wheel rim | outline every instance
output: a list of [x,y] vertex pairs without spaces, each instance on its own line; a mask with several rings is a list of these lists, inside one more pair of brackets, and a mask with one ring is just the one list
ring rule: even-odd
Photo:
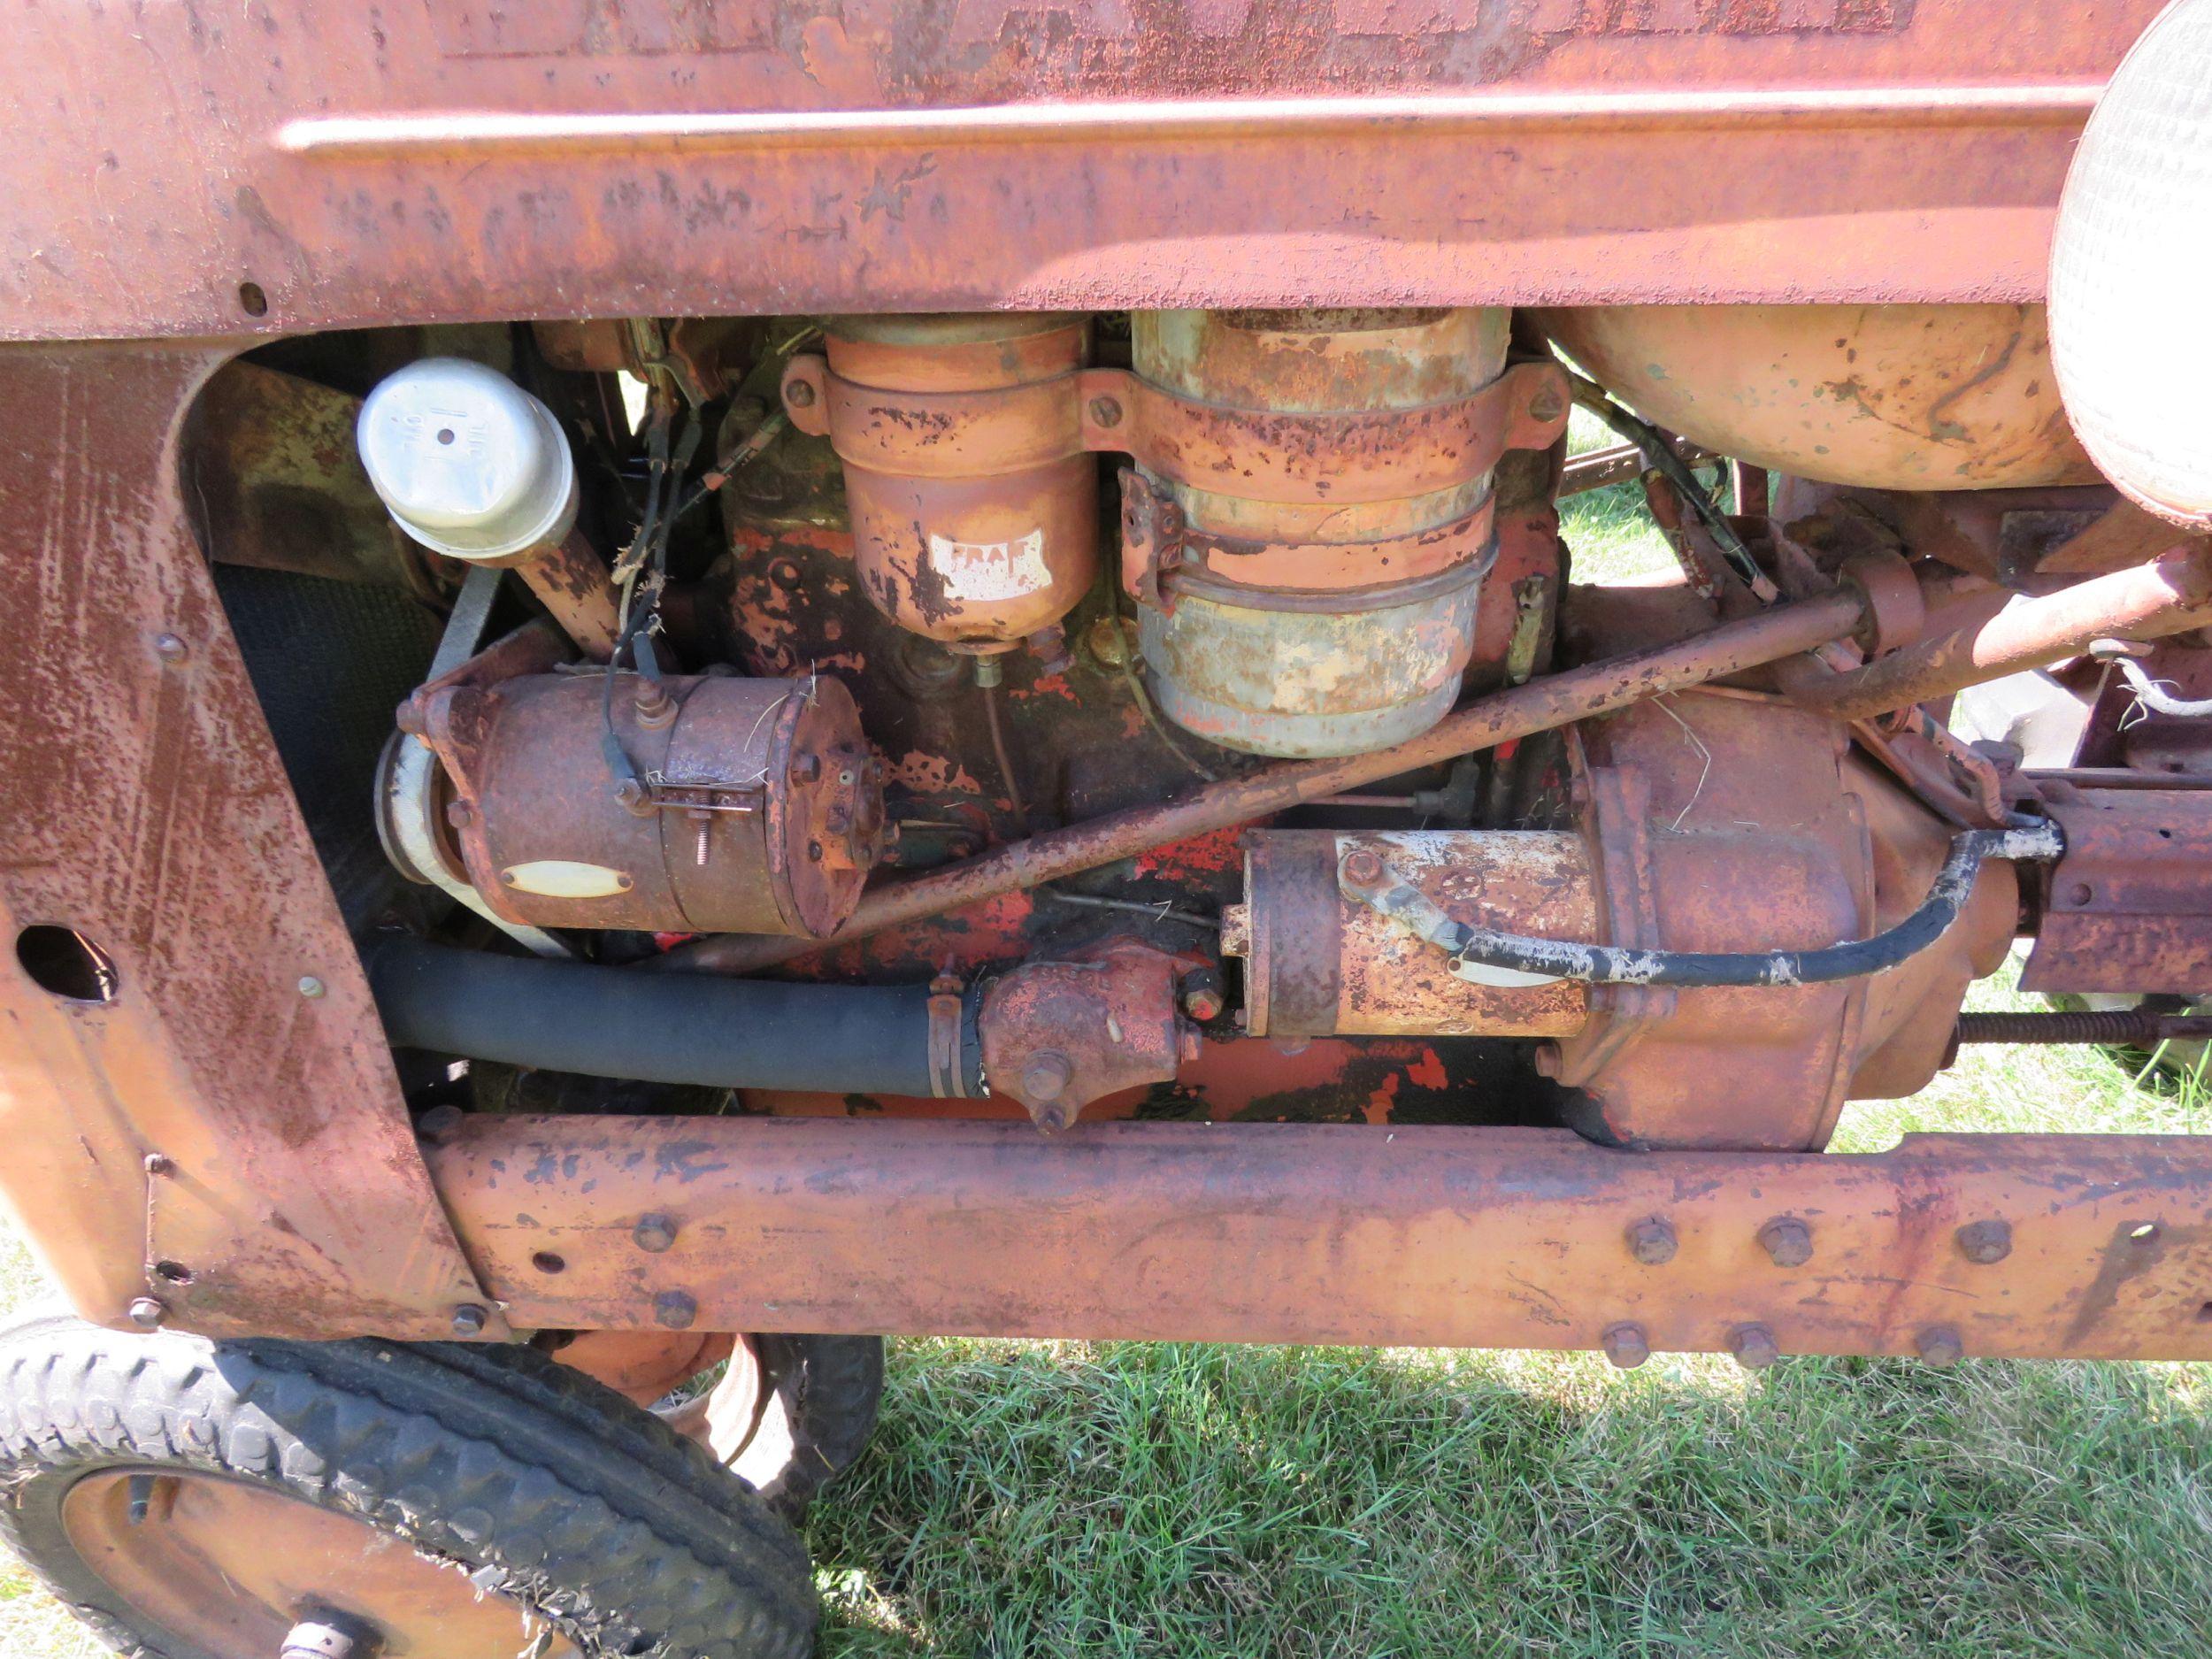
[[377,1659],[557,1659],[580,1651],[513,1601],[478,1591],[463,1568],[419,1555],[412,1546],[360,1520],[245,1481],[157,1468],[106,1470],[78,1480],[63,1500],[61,1517],[68,1540],[81,1559],[144,1621],[206,1653],[238,1659],[277,1659],[288,1632],[302,1621],[328,1616],[363,1631]]

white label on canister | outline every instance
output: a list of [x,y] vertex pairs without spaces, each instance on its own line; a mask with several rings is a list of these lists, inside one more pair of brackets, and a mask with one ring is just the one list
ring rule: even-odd
[[630,889],[634,880],[628,873],[594,863],[559,859],[526,861],[509,867],[501,873],[503,884],[523,893],[558,899],[580,900],[610,897]]
[[1043,557],[1044,534],[1041,528],[1012,540],[987,542],[962,541],[932,533],[927,540],[930,563],[941,580],[947,597],[963,601],[993,601],[1020,597],[1049,588],[1052,577]]

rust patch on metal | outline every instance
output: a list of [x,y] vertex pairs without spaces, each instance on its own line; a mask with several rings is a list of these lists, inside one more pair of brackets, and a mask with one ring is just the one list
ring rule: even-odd
[[[2089,9],[2033,0],[1996,30],[1973,0],[1628,7],[1592,0],[1540,4],[1107,6],[1078,0],[900,1],[827,15],[818,6],[396,6],[336,27],[309,0],[272,0],[243,30],[191,12],[39,8],[7,20],[9,53],[88,95],[58,102],[27,85],[4,107],[19,142],[4,227],[20,259],[0,294],[0,333],[15,338],[323,329],[388,322],[403,293],[409,320],[995,308],[1665,302],[2038,298],[2064,167],[2096,88],[2159,7],[2151,0]],[[123,65],[152,59],[169,73],[127,79],[134,120],[112,119]],[[85,157],[99,169],[101,212],[81,212]]]
[[[80,937],[112,971],[106,989],[34,978],[15,948],[0,955],[0,1125],[10,1144],[0,1182],[72,1301],[88,1318],[121,1325],[130,1302],[153,1289],[178,1325],[212,1333],[449,1337],[457,1309],[488,1304],[428,1184],[359,964],[285,778],[184,509],[177,445],[189,403],[226,354],[204,348],[129,353],[94,348],[0,355],[0,420],[14,436],[0,464],[0,588],[11,615],[50,620],[25,633],[14,672],[0,679],[0,758],[12,838],[0,887],[10,947],[32,925]],[[507,1328],[495,1314],[478,1327],[494,1337]]]
[[[2200,1317],[2212,1254],[2212,1146],[2193,1136],[1911,1136],[1891,1153],[1859,1156],[1608,1151],[1563,1130],[1102,1123],[1042,1138],[1025,1125],[751,1118],[678,1125],[646,1119],[482,1118],[433,1155],[438,1187],[495,1287],[529,1323],[579,1328],[649,1326],[657,1288],[680,1285],[696,1297],[703,1326],[1100,1338],[1594,1348],[1624,1319],[1642,1325],[1654,1351],[1727,1351],[1741,1327],[1764,1325],[1780,1353],[1916,1354],[1924,1331],[1947,1325],[1970,1357],[2212,1358],[2212,1322]],[[606,1212],[669,1209],[683,1222],[676,1248],[641,1264],[583,1250]],[[2015,1248],[1997,1263],[1973,1263],[1949,1244],[1950,1229],[1969,1217],[2006,1219]],[[681,1183],[661,1178],[655,1147],[676,1135],[710,1141],[718,1172]],[[1778,1214],[1802,1221],[1816,1247],[1805,1266],[1779,1271],[1758,1235]],[[1633,1259],[1628,1229],[1655,1218],[1672,1229],[1677,1253],[1656,1266]],[[529,1271],[528,1255],[575,1241],[580,1263],[552,1281]],[[2107,1265],[2127,1230],[2149,1224],[2161,1241],[2121,1272]],[[549,1152],[572,1174],[520,1190],[510,1173]]]
[[1177,979],[1204,959],[1171,955],[1133,940],[1112,940],[1065,961],[1030,961],[992,982],[977,1019],[986,1076],[993,1093],[1021,1102],[1041,1129],[1054,1133],[1067,1128],[1090,1102],[1124,1089],[1173,1080],[1184,1058],[1194,1057],[1198,1039],[1178,1013]]
[[2085,789],[2051,784],[2045,788],[2046,806],[2066,836],[2066,853],[2047,875],[2035,945],[2021,977],[2022,989],[2040,992],[2116,992],[2199,996],[2212,981],[2212,898],[2203,875],[2212,854],[2212,795],[2193,790]]

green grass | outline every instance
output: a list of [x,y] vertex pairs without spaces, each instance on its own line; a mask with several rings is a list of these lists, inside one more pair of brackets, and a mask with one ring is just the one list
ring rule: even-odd
[[[1665,1356],[1624,1375],[1593,1356],[913,1340],[895,1344],[881,1432],[858,1471],[818,1507],[809,1530],[826,1606],[824,1655],[1331,1659],[1489,1655],[1563,1659],[1803,1659],[1822,1655],[2183,1659],[2212,1647],[2212,1366],[1970,1362],[1946,1372],[1892,1362],[1787,1360],[1754,1379],[1723,1359]],[[1978,1048],[1916,1098],[1847,1108],[1837,1147],[1871,1151],[1916,1130],[2206,1131],[2212,1124],[2200,1087],[2135,1075],[2101,1050]],[[1580,567],[1617,580],[1671,563],[1626,486],[1572,503],[1568,528]],[[96,1651],[21,1572],[0,1571],[0,1659],[80,1659]],[[0,1305],[18,1306],[42,1289],[20,1246],[0,1237]],[[2023,1006],[2006,977],[1976,990],[1973,1007]]]
[[[810,1533],[827,1610],[822,1653],[833,1655],[1152,1655],[1193,1659],[1501,1655],[1599,1659],[1932,1655],[2150,1659],[2205,1652],[2212,1629],[2212,1366],[1970,1362],[1946,1372],[1894,1362],[1787,1360],[1755,1379],[1720,1358],[1664,1356],[1625,1375],[1592,1356],[912,1340],[895,1344],[881,1432],[859,1470],[816,1509]],[[1910,1130],[2205,1131],[2212,1123],[2193,1082],[2144,1081],[2103,1050],[1977,1048],[1921,1096],[1848,1108],[1838,1146],[1873,1150]],[[0,1659],[84,1659],[96,1651],[22,1573],[0,1571]],[[0,1239],[0,1300],[17,1306],[43,1289],[19,1245]],[[1974,1007],[2023,1006],[2006,977],[1976,990]]]

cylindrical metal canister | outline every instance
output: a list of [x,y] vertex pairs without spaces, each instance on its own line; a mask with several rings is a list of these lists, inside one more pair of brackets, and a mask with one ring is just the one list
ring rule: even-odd
[[[1489,457],[1455,466],[1445,442],[1421,472],[1443,486],[1381,499],[1340,488],[1324,468],[1299,490],[1224,466],[1212,476],[1166,478],[1139,464],[1135,492],[1171,504],[1180,565],[1161,579],[1158,602],[1140,607],[1141,646],[1154,696],[1179,724],[1225,747],[1294,757],[1361,753],[1417,736],[1452,706],[1471,647],[1477,587],[1493,553]],[[1508,342],[1505,311],[1463,309],[1134,312],[1133,365],[1140,379],[1191,403],[1243,412],[1244,436],[1260,449],[1295,445],[1316,428],[1301,416],[1341,417],[1347,463],[1358,463],[1357,447],[1417,452],[1425,416],[1477,394],[1502,373]]]
[[829,436],[843,465],[859,583],[872,602],[902,626],[957,650],[987,653],[1007,649],[1059,621],[1087,591],[1096,568],[1097,461],[1084,450],[1074,417],[1076,378],[1088,349],[1087,322],[1064,315],[965,314],[837,318],[826,328],[826,357],[795,357],[784,382],[785,406],[800,429]]
[[502,916],[536,926],[826,935],[847,919],[880,848],[884,823],[879,766],[871,756],[850,694],[834,679],[671,678],[662,696],[636,675],[618,678],[611,726],[634,775],[618,779],[603,748],[610,726],[601,676],[525,675],[480,692],[433,739],[454,779],[456,841],[469,879]]
[[1247,840],[1245,904],[1225,918],[1225,950],[1245,956],[1246,1030],[1252,1036],[1384,1035],[1564,1037],[1582,1030],[1589,1016],[1589,987],[1571,981],[1509,986],[1471,984],[1452,974],[1447,955],[1340,889],[1339,864],[1353,850],[1370,850],[1455,920],[1516,933],[1572,940],[1596,938],[1598,902],[1590,852],[1579,833],[1509,831],[1387,832],[1262,831]]

